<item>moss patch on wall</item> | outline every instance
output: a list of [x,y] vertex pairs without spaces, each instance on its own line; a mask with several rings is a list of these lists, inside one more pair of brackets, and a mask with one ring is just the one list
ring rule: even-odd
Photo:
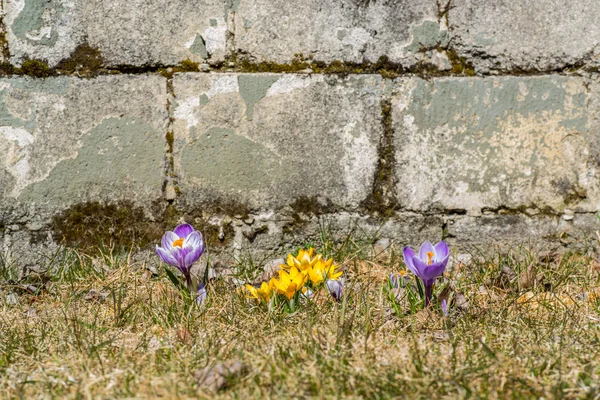
[[[232,218],[247,219],[250,211],[246,205],[232,201],[216,202],[203,207],[191,208],[169,204],[161,200],[156,200],[151,207],[153,216],[149,216],[142,207],[138,207],[132,201],[121,201],[113,203],[87,202],[74,205],[53,217],[50,228],[55,241],[69,247],[77,248],[88,253],[94,253],[104,247],[112,247],[118,250],[125,251],[132,249],[149,248],[158,243],[166,230],[173,230],[182,220],[190,223],[203,234],[205,241],[210,248],[216,249],[228,246],[234,238],[234,229],[231,222]],[[219,224],[214,223],[214,217],[225,222]]]
[[299,196],[291,203],[289,205],[292,210],[292,222],[283,228],[284,233],[294,233],[303,229],[306,225],[307,221],[305,217],[309,218],[315,216],[332,213],[339,211],[329,199],[321,199],[316,196]]
[[[465,76],[475,76],[474,67],[463,58],[458,57],[452,50],[447,50],[449,60],[452,66],[451,70],[441,70],[435,65],[426,61],[421,61],[408,68],[404,67],[400,64],[390,61],[387,56],[381,56],[377,62],[364,61],[360,63],[346,62],[337,60],[327,63],[305,58],[301,55],[296,56],[290,63],[284,64],[269,62],[255,62],[247,58],[233,57],[234,67],[229,67],[225,64],[212,70],[231,70],[242,73],[296,73],[311,72],[317,74],[347,75],[352,74],[379,74],[385,78],[394,79],[403,75],[410,74],[426,77],[438,77],[458,75]],[[446,49],[438,48],[431,51],[446,51]]]
[[51,227],[56,241],[70,247],[76,247],[85,251],[93,251],[103,246],[108,246],[126,250],[134,246],[144,247],[152,243],[158,243],[163,233],[163,224],[159,221],[149,221],[141,207],[136,207],[131,201],[122,201],[114,204],[105,204],[98,202],[90,202],[77,204],[57,215],[52,220]]
[[70,57],[59,62],[55,69],[61,72],[67,74],[77,73],[83,76],[94,76],[99,73],[103,66],[104,60],[99,50],[90,46],[86,43],[84,43],[76,47]]
[[194,62],[188,59],[181,61],[180,65],[177,71],[178,72],[198,72],[199,70],[199,64],[198,62]]
[[39,60],[34,59],[32,60],[28,60],[24,61],[20,69],[21,74],[39,78],[49,77],[55,74],[53,70],[50,68],[46,62]]
[[395,167],[395,159],[394,136],[391,101],[386,99],[381,101],[381,105],[383,132],[378,148],[378,161],[373,182],[372,191],[365,200],[361,203],[361,207],[370,213],[383,217],[391,217],[398,207],[395,197],[394,190],[396,182],[394,173]]
[[[475,72],[473,65],[467,61],[465,57],[459,57],[454,49],[446,49],[446,54],[451,65],[452,66],[451,73],[455,75],[459,75],[474,76]],[[438,51],[443,51],[444,49],[438,48]]]

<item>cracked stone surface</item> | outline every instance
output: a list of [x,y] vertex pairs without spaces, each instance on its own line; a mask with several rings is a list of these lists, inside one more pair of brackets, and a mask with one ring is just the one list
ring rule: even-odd
[[[0,79],[0,194],[0,250],[7,265],[13,265],[24,271],[24,267],[38,269],[58,254],[57,239],[49,229],[50,220],[68,207],[89,202],[111,203],[125,201],[147,211],[154,202],[161,198],[164,179],[165,134],[168,121],[166,79],[158,75],[119,76],[101,76],[92,80],[63,77],[43,79],[19,78]],[[106,229],[110,229],[110,221],[106,221]]]
[[453,67],[445,50],[450,47],[481,75],[497,71],[552,71],[583,67],[591,68],[600,66],[600,28],[595,18],[600,12],[600,3],[594,0],[533,0],[528,2],[473,0],[309,0],[297,2],[286,0],[208,0],[198,3],[185,0],[164,1],[160,0],[4,0],[3,19],[12,64],[19,65],[27,58],[45,60],[52,67],[72,56],[79,45],[87,44],[100,50],[107,67],[156,67],[177,64],[184,60],[218,65],[234,54],[253,62],[289,63],[303,57],[327,63],[342,61],[351,63],[376,62],[383,57],[406,68],[419,67],[424,61],[445,72]]
[[276,209],[286,206],[301,197],[316,198],[325,206],[330,204],[340,208],[356,208],[369,192],[375,172],[378,146],[382,131],[380,102],[384,93],[389,87],[380,76],[351,76],[344,78],[320,75],[316,76],[285,74],[178,74],[174,79],[175,102],[173,107],[175,142],[175,168],[183,198],[191,205],[223,199],[235,200],[248,205],[252,209]]
[[448,17],[452,39],[452,46],[460,56],[464,57],[474,65],[477,72],[485,73],[491,70],[529,70],[546,71],[559,70],[575,66],[598,66],[600,53],[600,26],[597,22],[597,17],[600,13],[600,2],[593,0],[577,0],[573,1],[553,0],[510,1],[506,0],[493,1],[484,0],[451,0]]
[[597,168],[590,164],[596,156],[593,150],[598,148],[598,128],[592,122],[592,115],[598,113],[588,110],[590,82],[583,78],[557,76],[535,77],[447,78],[430,81],[410,78],[398,81],[398,90],[393,102],[393,114],[395,134],[397,191],[400,204],[414,211],[443,212],[447,210],[461,210],[471,215],[480,215],[487,210],[508,209],[525,211],[561,213],[568,208],[584,212],[597,211],[599,201]]
[[476,248],[478,252],[489,253],[499,249],[503,250],[514,249],[524,246],[536,250],[548,251],[567,248],[583,250],[588,246],[597,246],[595,239],[591,234],[598,228],[598,218],[592,213],[575,214],[573,219],[568,221],[559,216],[539,215],[531,217],[523,214],[508,214],[504,215],[492,214],[483,215],[478,217],[466,216],[458,216],[451,218],[447,221],[446,234],[450,245],[460,246],[463,250]]
[[377,1],[361,0],[309,0],[298,2],[283,0],[254,0],[240,2],[235,9],[235,46],[240,55],[258,61],[267,61],[279,63],[289,63],[298,55],[329,63],[337,60],[358,63],[365,61],[375,62],[382,56],[387,56],[392,61],[407,66],[413,65],[423,57],[419,52],[422,47],[431,48],[446,44],[448,39],[446,27],[438,22],[438,8],[435,0],[412,1],[400,0]]
[[6,0],[4,4],[6,35],[10,50],[12,63],[19,65],[27,58],[45,60],[52,68],[62,60],[69,58],[77,47],[85,43],[99,49],[107,67],[176,65],[183,60],[219,62],[224,60],[226,50],[228,9],[222,0],[208,0],[199,5],[185,0],[164,1],[157,0]]
[[[524,243],[551,248],[583,248],[599,227],[594,213],[600,208],[600,79],[595,73],[587,77],[556,75],[519,77],[437,78],[426,80],[411,76],[389,81],[378,75],[333,76],[296,74],[177,73],[170,84],[160,74],[106,75],[87,80],[65,76],[45,79],[21,77],[0,79],[0,155],[0,219],[0,239],[17,264],[38,269],[41,260],[32,256],[58,249],[48,220],[66,208],[89,201],[114,204],[126,199],[143,208],[149,221],[159,224],[178,222],[161,220],[171,184],[173,205],[181,215],[205,224],[211,251],[239,255],[271,256],[308,240],[317,240],[324,231],[341,241],[353,227],[370,238],[385,237],[403,245],[447,238],[452,245],[494,250],[496,246],[513,246]],[[386,220],[364,210],[363,203],[372,193],[380,157],[393,162],[394,182],[391,192],[400,208]],[[382,142],[391,118],[393,148],[380,148]],[[247,205],[248,214],[219,207],[228,202]],[[173,130],[174,141],[169,143],[167,132]],[[173,170],[169,164],[172,144]]]
[[29,222],[50,216],[71,204],[88,201],[114,201],[126,198],[144,206],[162,196],[165,143],[164,138],[168,116],[166,109],[166,79],[158,75],[142,75],[134,76],[121,75],[117,76],[104,76],[91,80],[63,77],[43,79],[20,78],[0,79],[0,155],[0,215],[5,224]]

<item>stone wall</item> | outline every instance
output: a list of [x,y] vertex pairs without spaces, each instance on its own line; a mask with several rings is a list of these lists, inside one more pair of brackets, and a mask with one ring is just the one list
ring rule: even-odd
[[111,242],[119,246],[155,244],[164,229],[184,219],[202,228],[212,249],[224,249],[235,254],[269,252],[318,236],[325,228],[341,238],[352,226],[373,237],[389,237],[405,244],[444,237],[452,243],[486,249],[496,245],[538,244],[549,248],[586,246],[600,227],[595,214],[600,204],[600,79],[597,72],[600,67],[600,2],[545,0],[303,0],[3,0],[0,77],[0,239],[5,260],[31,266],[59,244],[82,247]]

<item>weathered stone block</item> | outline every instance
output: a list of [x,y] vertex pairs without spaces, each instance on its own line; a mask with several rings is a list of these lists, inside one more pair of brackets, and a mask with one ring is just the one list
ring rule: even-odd
[[184,0],[167,1],[153,0],[131,0],[127,1],[109,0],[7,0],[5,4],[4,23],[13,63],[19,64],[26,58],[46,60],[52,67],[74,55],[78,46],[86,44],[99,50],[106,66],[141,66],[174,65],[186,59],[194,61],[209,60],[216,63],[225,59],[228,8],[222,0],[208,0],[199,4]]
[[600,13],[600,2],[592,0],[576,0],[572,1],[552,0],[510,1],[468,0],[456,0],[451,2],[448,17],[453,47],[460,57],[464,57],[475,66],[476,72],[486,72],[492,69],[499,70],[530,70],[549,71],[577,66],[597,64],[600,51],[600,26],[597,22],[597,17]]
[[204,0],[200,2],[184,0],[130,0],[126,1],[116,0],[80,0],[86,34],[90,45],[99,49],[109,65],[175,65],[183,60],[219,62],[224,60],[226,53],[227,27],[228,8],[223,0]]
[[249,241],[247,235],[238,235],[240,240],[235,244],[236,256],[245,257],[252,255],[254,260],[261,260],[261,257],[272,258],[274,254],[285,255],[287,251],[294,251],[295,247],[304,243],[318,243],[322,238],[339,243],[346,241],[350,235],[355,243],[366,246],[372,245],[378,238],[388,238],[395,244],[396,251],[401,251],[402,247],[409,244],[415,246],[426,240],[441,240],[443,232],[443,216],[425,216],[415,213],[400,213],[394,218],[383,221],[361,213],[338,212],[319,216],[310,216],[303,215],[301,219],[276,219],[267,214],[257,215],[251,225],[242,226],[241,230],[257,232]]
[[459,247],[464,251],[468,249],[476,249],[476,253],[485,254],[492,254],[498,250],[503,251],[521,248],[546,251],[569,248],[575,250],[582,250],[597,247],[597,238],[592,234],[598,226],[598,221],[594,213],[581,213],[568,220],[560,216],[541,215],[529,216],[522,214],[507,214],[503,215],[491,214],[476,217],[468,216],[457,216],[448,220],[446,226],[447,241],[452,245]]
[[590,147],[598,138],[590,129],[590,120],[587,107],[588,97],[587,82],[581,78],[558,76],[541,77],[450,78],[436,79],[430,82],[418,79],[399,80],[398,92],[393,102],[393,123],[395,134],[397,193],[400,203],[409,209],[424,212],[434,211],[461,210],[477,216],[486,210],[507,208],[535,213],[541,211],[560,212],[566,208],[582,211],[595,211],[598,205],[595,173],[589,169]]
[[168,121],[166,79],[160,76],[120,76],[104,76],[91,80],[64,77],[44,79],[16,78],[0,80],[0,192],[0,215],[3,223],[26,223],[41,221],[70,205],[88,201],[108,201],[127,200],[145,206],[162,196],[161,188],[164,180],[164,156],[166,145],[164,138]]
[[380,76],[351,76],[347,77],[264,74],[181,74],[174,77],[174,89],[176,100],[174,105],[175,167],[183,197],[189,205],[221,201],[235,201],[246,204],[253,209],[274,209],[294,203],[299,210],[317,208],[323,211],[339,208],[356,208],[370,191],[377,163],[377,151],[382,132],[381,100],[387,85]]
[[282,63],[289,63],[300,54],[324,62],[342,61],[358,63],[365,61],[376,62],[384,55],[391,61],[410,67],[423,58],[422,50],[431,50],[448,44],[448,32],[443,22],[438,22],[438,8],[435,0],[414,1],[406,0],[373,1],[357,0],[308,0],[302,1],[272,0],[235,1],[235,45],[238,52],[252,60]]

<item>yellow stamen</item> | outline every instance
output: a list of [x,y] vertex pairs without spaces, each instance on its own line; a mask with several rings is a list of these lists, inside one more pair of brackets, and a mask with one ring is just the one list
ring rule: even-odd
[[172,245],[174,247],[180,247],[180,249],[183,245],[184,239],[180,238],[180,239],[175,240]]
[[432,263],[432,259],[434,255],[434,252],[427,252],[428,260],[428,265],[431,265]]

